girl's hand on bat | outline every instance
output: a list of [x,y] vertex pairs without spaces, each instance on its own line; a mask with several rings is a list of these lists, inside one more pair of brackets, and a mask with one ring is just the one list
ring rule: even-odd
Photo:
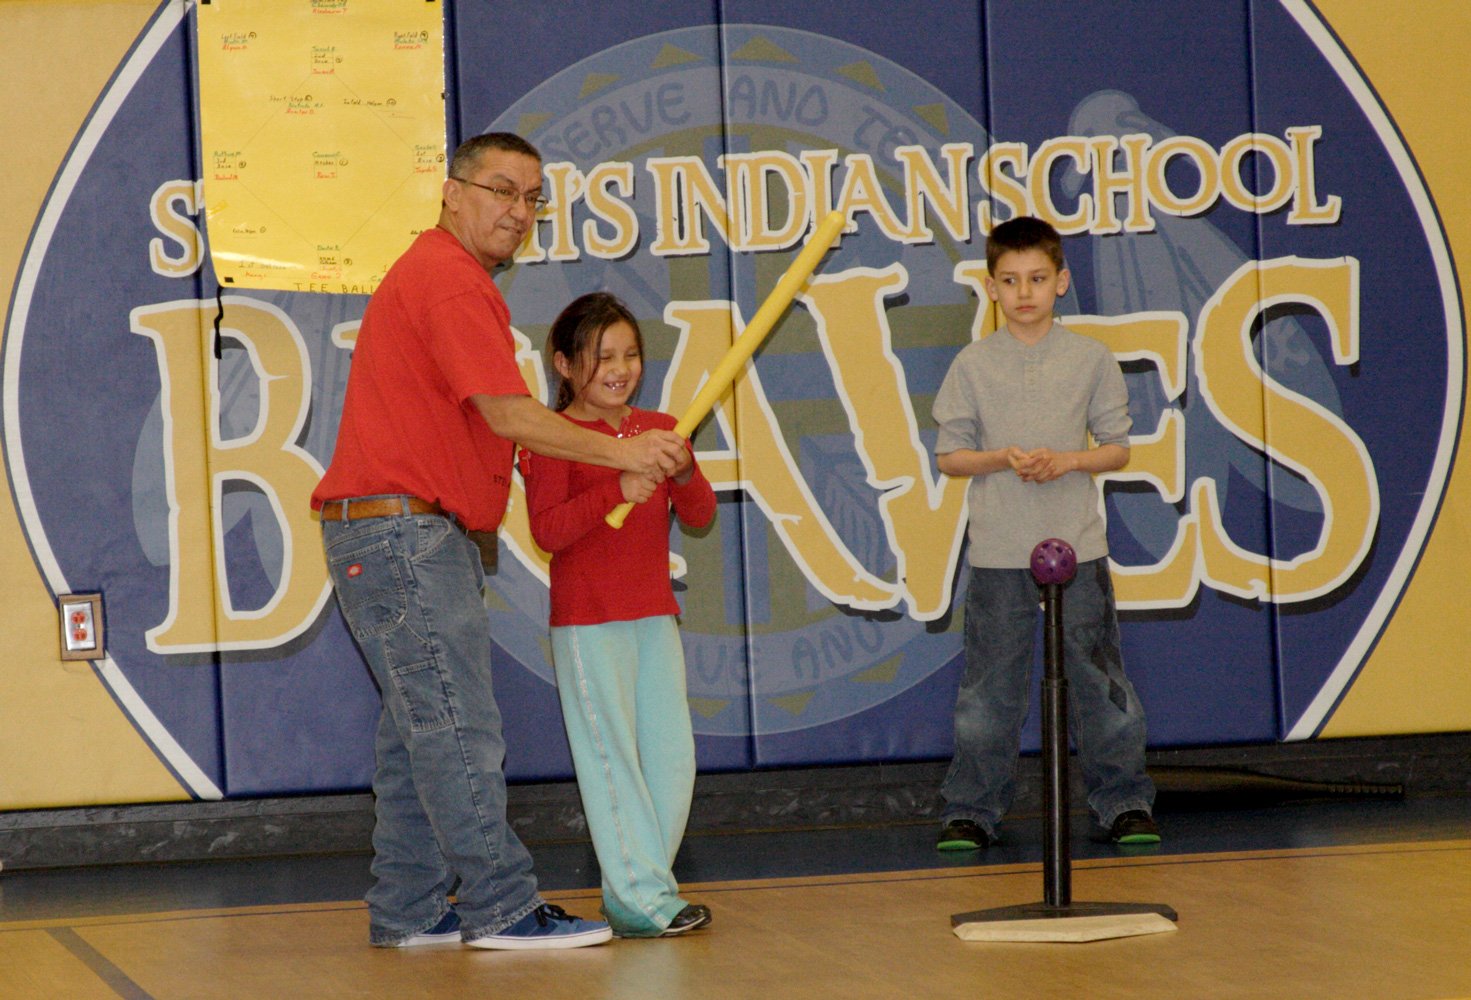
[[630,503],[642,503],[650,499],[654,494],[658,485],[655,481],[646,476],[631,472],[624,472],[620,474],[619,481],[624,501]]
[[681,461],[677,468],[670,473],[670,478],[679,485],[683,485],[689,482],[693,475],[694,465],[693,457],[688,448],[684,448],[681,453]]

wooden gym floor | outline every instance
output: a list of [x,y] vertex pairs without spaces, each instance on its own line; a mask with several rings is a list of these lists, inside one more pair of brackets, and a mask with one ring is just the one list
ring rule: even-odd
[[[679,940],[625,941],[567,953],[494,953],[448,946],[384,952],[366,946],[365,855],[0,874],[0,998],[7,1000],[329,1000],[366,997],[403,998],[767,998],[1069,998],[1226,998],[1454,1000],[1471,997],[1471,799],[1400,802],[1305,802],[1246,809],[1161,814],[1166,843],[1132,854],[1076,836],[1075,899],[1169,903],[1181,916],[1175,933],[1089,944],[982,944],[961,942],[950,933],[949,914],[1040,899],[1038,823],[1028,817],[1007,822],[1007,843],[983,853],[939,855],[931,826],[687,838],[678,866],[688,898],[713,907],[713,928]],[[596,868],[586,844],[533,847],[548,898],[586,916],[597,911]]]

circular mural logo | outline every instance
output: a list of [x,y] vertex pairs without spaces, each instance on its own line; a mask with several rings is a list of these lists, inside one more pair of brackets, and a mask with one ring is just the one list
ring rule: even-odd
[[[842,177],[862,173],[847,189],[902,227],[904,181],[895,152],[905,149],[939,191],[970,166],[949,148],[987,145],[981,125],[933,85],[871,52],[805,31],[738,25],[727,28],[724,77],[709,29],[691,29],[655,35],[607,50],[548,79],[515,103],[487,130],[520,130],[542,150],[551,204],[537,242],[501,282],[518,327],[538,347],[560,306],[588,290],[612,289],[639,315],[652,350],[640,405],[668,408],[679,387],[704,373],[687,370],[696,355],[715,358],[740,316],[750,317],[802,244],[812,217],[842,201]],[[784,732],[824,724],[885,702],[953,659],[960,650],[954,581],[960,489],[954,488],[921,529],[941,544],[924,545],[928,593],[921,608],[905,590],[893,516],[883,509],[896,491],[877,466],[900,467],[915,498],[944,489],[929,459],[930,416],[910,398],[934,393],[948,361],[936,347],[946,336],[869,338],[863,365],[833,365],[827,356],[859,347],[850,329],[832,327],[860,291],[829,286],[825,302],[795,307],[763,347],[750,375],[696,440],[697,450],[726,502],[708,536],[674,536],[688,571],[680,582],[681,618],[697,732],[718,735]],[[952,281],[953,270],[973,254],[968,202],[921,237],[899,242],[861,222],[821,264],[818,276],[867,272],[868,324],[887,325],[874,293],[923,302],[954,336],[968,336],[976,310],[972,288]],[[546,678],[552,672],[526,623],[545,620],[546,589],[534,565],[531,572],[503,568],[493,584],[506,603],[502,633],[523,634],[516,656]],[[907,440],[855,446],[853,424],[876,421],[902,428]],[[884,367],[885,386],[846,385],[843,376]],[[831,184],[826,195],[813,192],[813,178]]]

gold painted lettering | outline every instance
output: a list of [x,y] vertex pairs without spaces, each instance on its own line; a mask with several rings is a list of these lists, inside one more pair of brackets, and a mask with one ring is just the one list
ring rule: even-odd
[[[1208,210],[1216,201],[1220,192],[1220,173],[1215,150],[1201,139],[1187,136],[1172,136],[1154,146],[1149,152],[1146,169],[1146,184],[1150,199],[1154,207],[1167,214],[1184,217],[1200,214]],[[1192,163],[1200,180],[1196,190],[1190,197],[1180,197],[1169,187],[1166,172],[1170,162],[1177,157],[1185,157]]]
[[[155,191],[150,201],[150,217],[156,229],[165,237],[177,245],[177,251],[170,255],[163,238],[155,237],[149,241],[149,260],[152,271],[166,277],[184,277],[196,273],[202,261],[202,238],[197,227],[190,217],[196,216],[203,201],[200,182],[176,180],[165,182]],[[175,208],[176,203],[182,207],[182,213]]]
[[1327,323],[1335,363],[1350,364],[1358,357],[1358,263],[1355,259],[1311,260],[1289,257],[1243,265],[1202,308],[1195,340],[1197,375],[1203,402],[1236,437],[1304,479],[1320,497],[1324,519],[1316,546],[1290,560],[1279,560],[1241,549],[1224,532],[1213,481],[1198,481],[1193,491],[1201,524],[1201,543],[1207,580],[1218,589],[1243,597],[1283,602],[1308,600],[1331,592],[1350,578],[1368,553],[1378,521],[1379,498],[1374,467],[1365,445],[1349,425],[1322,405],[1280,384],[1257,362],[1252,342],[1253,325],[1264,310],[1283,304],[1308,306]]
[[628,255],[638,243],[639,223],[637,215],[629,205],[610,193],[609,187],[615,187],[621,197],[629,197],[633,192],[633,163],[612,161],[600,164],[587,175],[584,187],[587,207],[592,213],[612,226],[613,234],[606,238],[599,234],[596,222],[590,219],[583,223],[583,243],[589,254],[599,259],[616,260]]
[[[744,489],[763,511],[786,549],[811,584],[831,601],[860,610],[892,607],[901,598],[897,588],[871,574],[848,550],[810,492],[783,435],[751,363],[735,382],[731,393],[713,411],[733,449],[699,454],[702,470],[716,490]],[[736,307],[727,301],[673,302],[666,307],[664,320],[679,331],[679,343],[668,371],[659,410],[682,413],[731,345],[737,327],[743,327]]]
[[966,243],[970,237],[969,197],[967,163],[974,154],[973,145],[965,144],[945,144],[939,151],[947,166],[949,184],[943,182],[927,151],[922,146],[906,146],[895,148],[894,155],[904,165],[904,187],[909,225],[905,243],[930,243],[935,236],[926,223],[925,202],[929,204],[953,240]]
[[[763,251],[786,249],[796,244],[806,230],[810,219],[808,208],[808,176],[797,158],[781,150],[768,150],[753,153],[728,155],[724,158],[732,200],[731,213],[737,223],[733,226],[734,250]],[[785,204],[786,218],[777,226],[771,219],[773,208]]]
[[857,212],[868,212],[876,221],[881,232],[889,239],[903,242],[907,231],[894,212],[883,192],[872,158],[867,154],[850,154],[844,161],[847,171],[838,199],[837,209],[844,213],[849,222],[843,231],[849,233],[858,231],[854,216]]
[[[552,242],[545,259],[556,261],[576,261],[580,256],[574,237],[573,207],[584,193],[584,177],[572,163],[558,162],[545,165],[544,172],[550,184],[549,204],[543,217],[551,220]],[[532,226],[533,233],[539,227]]]
[[[149,649],[161,654],[273,648],[300,634],[316,620],[331,590],[308,500],[323,472],[314,458],[295,444],[309,412],[311,392],[310,364],[303,339],[288,315],[266,302],[226,296],[223,329],[248,349],[259,377],[260,418],[250,435],[225,441],[218,435],[220,403],[212,344],[215,303],[187,300],[134,309],[131,318],[132,331],[154,341],[162,384],[166,488],[170,510],[170,610],[164,622],[145,633]],[[277,591],[263,608],[244,612],[230,606],[220,515],[225,482],[250,481],[268,498],[282,534],[283,560]],[[199,490],[181,491],[191,483],[208,483],[208,496]],[[205,398],[212,400],[208,415],[198,409]]]
[[1078,195],[1078,208],[1073,214],[1064,216],[1052,202],[1050,187],[1052,168],[1056,161],[1063,158],[1071,159],[1080,172],[1087,173],[1091,168],[1091,155],[1088,140],[1074,137],[1060,137],[1047,140],[1039,146],[1031,161],[1028,171],[1028,188],[1029,200],[1036,216],[1053,225],[1061,235],[1074,235],[1088,231],[1093,222],[1093,197],[1086,193]]
[[705,234],[706,222],[729,244],[730,223],[725,200],[701,158],[695,155],[648,159],[646,167],[654,177],[656,207],[656,238],[649,251],[658,257],[709,253],[712,244]]
[[[1090,231],[1095,234],[1109,234],[1121,232],[1152,232],[1155,225],[1149,211],[1144,164],[1151,137],[1144,134],[1130,134],[1118,139],[1112,136],[1102,136],[1092,139],[1089,145],[1092,157],[1092,171],[1094,178],[1094,195],[1097,217]],[[1115,214],[1114,199],[1119,193],[1125,197],[1125,220],[1121,223]],[[1114,156],[1121,146],[1123,151],[1124,164],[1122,168],[1114,168]]]
[[907,271],[898,263],[881,270],[860,268],[813,278],[801,299],[808,306],[854,436],[855,447],[864,464],[869,485],[881,491],[879,507],[889,545],[897,560],[897,573],[911,617],[924,622],[944,616],[951,604],[951,587],[966,525],[965,495],[969,481],[932,473],[928,450],[922,443],[902,365],[894,352],[883,299],[900,293],[907,284]]
[[1323,133],[1321,126],[1288,128],[1286,132],[1293,154],[1297,178],[1292,205],[1287,218],[1288,224],[1309,225],[1328,225],[1337,223],[1340,217],[1342,200],[1339,196],[1329,196],[1321,205],[1317,203],[1314,152],[1314,145]]
[[[1284,141],[1266,133],[1247,133],[1232,139],[1220,151],[1220,176],[1222,193],[1229,203],[1243,211],[1265,214],[1278,210],[1292,199],[1295,186],[1293,154]],[[1260,196],[1248,188],[1240,173],[1245,157],[1252,152],[1260,154],[1256,163],[1269,162],[1272,176],[1272,186]]]

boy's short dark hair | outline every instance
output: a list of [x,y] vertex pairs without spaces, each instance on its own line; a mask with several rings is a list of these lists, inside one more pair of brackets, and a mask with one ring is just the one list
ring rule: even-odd
[[448,169],[448,177],[467,181],[478,167],[481,159],[487,152],[496,151],[515,153],[527,156],[540,162],[542,158],[538,150],[521,136],[507,132],[492,132],[476,136],[461,143],[454,153]]
[[1004,253],[1040,249],[1049,257],[1059,271],[1066,267],[1060,235],[1052,225],[1038,218],[1027,216],[1021,216],[995,226],[987,238],[986,245],[987,270],[994,273],[1000,258]]

